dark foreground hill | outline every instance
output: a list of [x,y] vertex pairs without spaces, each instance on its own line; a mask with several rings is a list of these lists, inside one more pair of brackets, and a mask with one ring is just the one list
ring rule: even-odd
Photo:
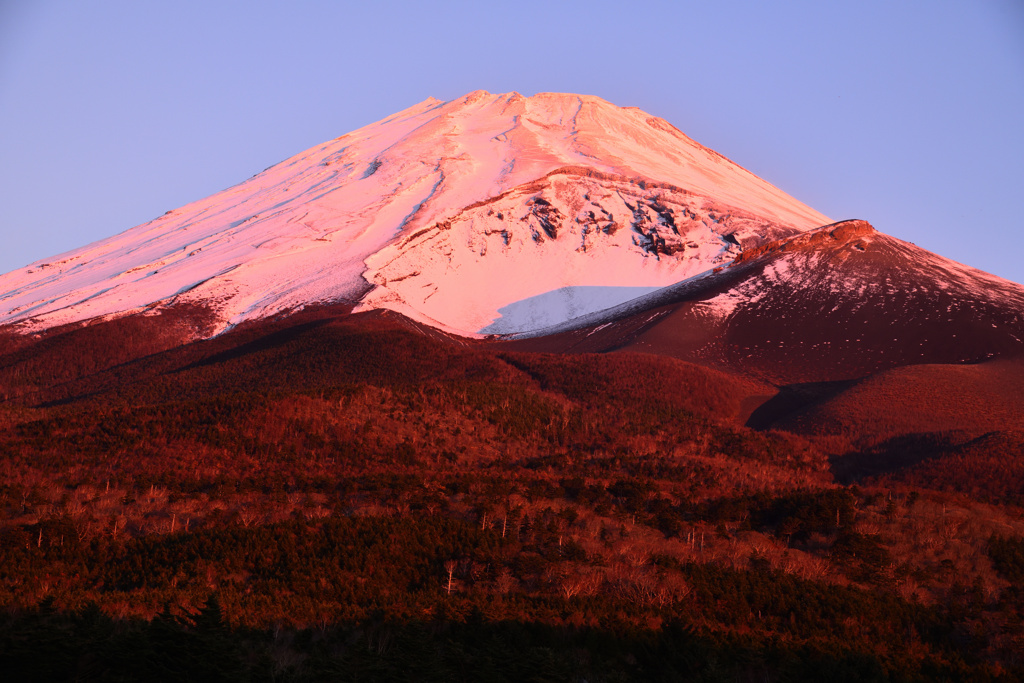
[[[907,416],[877,426],[884,447],[913,436],[915,447],[944,433],[923,407],[892,387],[945,382],[944,365],[897,368],[864,378],[826,375],[817,386],[744,375],[732,364],[642,352],[637,344],[612,353],[548,353],[521,348],[526,342],[470,342],[432,331],[391,313],[357,314],[337,305],[243,326],[207,341],[181,345],[174,335],[203,323],[203,310],[189,309],[58,330],[38,339],[10,338],[0,359],[3,482],[0,486],[0,665],[18,679],[394,680],[747,680],[1020,679],[1024,526],[1011,485],[1020,439],[976,410],[939,449],[886,468],[859,461],[871,479],[843,467],[848,458],[875,456],[878,439],[853,439],[888,406],[903,406]],[[963,376],[949,388],[1012,413],[1014,360],[956,366]],[[961,468],[971,474],[971,485],[948,474]]]

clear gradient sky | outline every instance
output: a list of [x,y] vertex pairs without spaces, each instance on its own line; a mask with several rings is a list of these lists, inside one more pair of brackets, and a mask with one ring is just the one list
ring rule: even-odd
[[584,93],[648,111],[834,219],[864,218],[883,231],[970,265],[1024,284],[1024,0],[801,2],[609,2],[593,1],[343,2],[187,0],[159,3],[105,0],[0,0],[0,273],[108,236],[242,181],[278,161],[432,96],[450,100],[473,90]]

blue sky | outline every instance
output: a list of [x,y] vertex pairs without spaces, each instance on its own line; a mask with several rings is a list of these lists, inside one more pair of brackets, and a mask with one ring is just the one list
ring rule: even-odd
[[700,141],[836,220],[864,217],[880,230],[1003,277],[1024,283],[1024,221],[1024,3],[1014,0],[899,2],[499,2],[275,2],[216,0],[151,3],[106,1],[0,0],[0,273],[99,239],[230,186],[294,154],[432,96],[449,100],[473,90],[586,93],[661,116]]

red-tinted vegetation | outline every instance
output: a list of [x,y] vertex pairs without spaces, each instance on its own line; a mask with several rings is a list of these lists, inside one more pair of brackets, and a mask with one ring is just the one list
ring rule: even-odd
[[[0,406],[0,666],[23,680],[73,678],[109,680],[156,677],[233,679],[600,680],[757,679],[1015,679],[1021,671],[1020,545],[1024,527],[1017,508],[984,506],[971,498],[1013,501],[994,478],[981,492],[943,493],[935,457],[858,487],[836,484],[831,470],[845,435],[822,437],[743,427],[752,402],[772,394],[772,387],[688,362],[644,354],[550,355],[424,335],[392,314],[350,315],[328,308],[239,329],[211,340],[147,354],[89,365],[74,334],[46,346],[46,358],[66,357],[46,382],[30,346],[0,355],[0,378],[12,399]],[[997,460],[995,435],[956,456],[977,464]],[[131,326],[123,323],[89,331],[113,348]]]

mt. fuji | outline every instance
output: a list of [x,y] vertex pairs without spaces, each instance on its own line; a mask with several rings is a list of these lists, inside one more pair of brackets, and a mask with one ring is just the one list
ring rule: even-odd
[[297,310],[313,303],[358,302],[360,310],[385,308],[462,336],[532,332],[610,307],[732,262],[743,250],[819,227],[832,221],[688,137],[664,121],[634,108],[621,108],[592,96],[544,93],[531,97],[478,91],[446,103],[431,98],[397,114],[296,155],[235,186],[115,236],[0,276],[0,324],[25,332],[189,304],[207,308],[215,321],[196,336],[210,336],[245,321]]
[[[0,276],[0,612],[0,663],[20,656],[22,678],[66,679],[140,651],[131,680],[182,670],[153,663],[152,652],[195,653],[203,663],[260,662],[259,677],[305,680],[329,671],[397,672],[446,681],[479,665],[484,677],[519,679],[531,662],[564,678],[648,680],[709,674],[703,662],[743,662],[732,677],[819,680],[847,672],[875,679],[1009,680],[1020,672],[1020,559],[1024,554],[1024,287],[889,236],[863,220],[830,220],[647,113],[587,96],[473,93],[453,102],[427,101],[286,160],[233,187],[102,241]],[[38,674],[60,638],[67,675]]]

